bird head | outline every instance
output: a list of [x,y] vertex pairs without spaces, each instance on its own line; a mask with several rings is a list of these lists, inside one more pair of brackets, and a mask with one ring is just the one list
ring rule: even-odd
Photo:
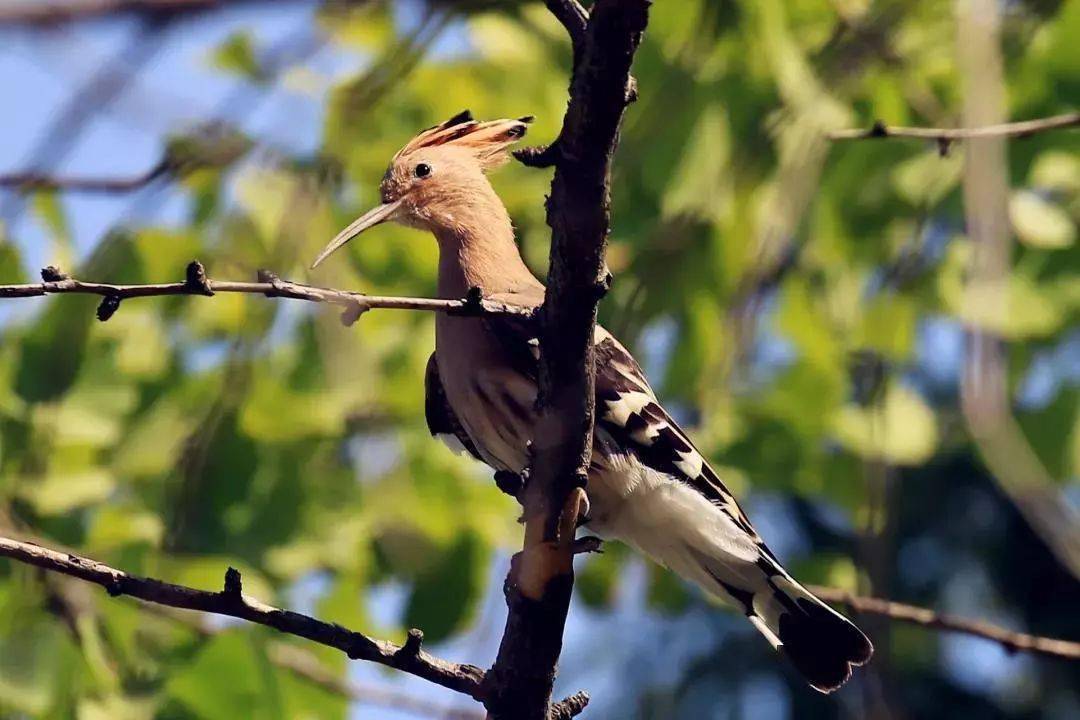
[[380,184],[381,203],[362,215],[337,235],[323,250],[313,264],[313,269],[335,251],[368,228],[389,221],[435,232],[453,227],[465,215],[476,210],[477,200],[493,194],[484,173],[504,163],[509,159],[507,148],[525,136],[530,117],[479,122],[467,110],[438,125],[421,132],[395,154]]

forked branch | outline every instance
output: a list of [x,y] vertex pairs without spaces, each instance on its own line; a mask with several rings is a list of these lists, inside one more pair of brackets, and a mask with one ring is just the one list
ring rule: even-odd
[[350,658],[371,661],[404,671],[479,700],[483,697],[484,670],[476,666],[451,662],[432,656],[421,648],[423,636],[419,630],[410,630],[404,645],[374,639],[358,632],[304,615],[268,605],[243,593],[241,573],[231,568],[226,572],[223,590],[216,592],[196,589],[151,578],[136,576],[76,554],[60,552],[31,543],[0,537],[0,555],[34,566],[75,577],[102,586],[113,598],[125,595],[156,604],[238,618],[340,650]]

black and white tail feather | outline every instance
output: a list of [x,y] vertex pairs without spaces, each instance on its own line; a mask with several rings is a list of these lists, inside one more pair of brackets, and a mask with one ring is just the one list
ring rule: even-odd
[[[787,657],[813,688],[826,693],[836,690],[851,676],[852,668],[866,663],[874,652],[871,643],[859,629],[804,588],[787,573],[756,532],[737,501],[680,428],[658,402],[635,359],[609,334],[598,326],[596,336],[596,436],[588,489],[592,510],[587,526],[597,533],[621,539],[709,593],[737,607],[777,650]],[[445,399],[433,355],[427,373],[427,417],[430,431],[479,459],[491,456],[479,451],[477,439],[470,438]],[[538,346],[528,323],[510,318],[485,318],[504,345],[517,373],[535,382]]]

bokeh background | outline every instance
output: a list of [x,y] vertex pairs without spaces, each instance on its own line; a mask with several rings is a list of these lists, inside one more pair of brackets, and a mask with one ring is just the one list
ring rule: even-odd
[[[983,312],[964,301],[970,256],[961,186],[965,147],[899,140],[828,143],[825,130],[886,122],[951,127],[962,123],[965,87],[1004,93],[1006,117],[1019,120],[1075,110],[1080,99],[1080,1],[1000,1],[1003,83],[963,75],[963,9],[939,0],[659,0],[635,66],[642,99],[629,110],[613,178],[612,292],[601,307],[602,321],[637,352],[665,403],[684,421],[778,555],[803,580],[896,599],[1044,635],[1080,639],[1080,586],[1068,554],[1080,497],[1080,245],[1080,132],[1045,133],[1007,145],[1011,268],[996,290],[1005,312]],[[329,308],[227,294],[219,297],[127,300],[107,324],[94,319],[95,299],[78,296],[0,302],[0,533],[75,549],[130,571],[213,589],[233,564],[254,596],[392,639],[420,626],[439,655],[487,666],[493,659],[505,618],[500,585],[520,536],[516,505],[495,488],[487,471],[429,439],[422,415],[422,375],[433,344],[432,317],[417,312],[373,311],[347,330]],[[0,174],[26,170],[75,178],[137,178],[167,158],[170,170],[123,193],[0,190],[0,283],[28,282],[48,263],[93,281],[175,281],[194,257],[217,279],[251,279],[264,266],[294,280],[385,294],[433,295],[437,247],[425,234],[386,225],[311,274],[306,265],[334,232],[371,204],[386,161],[413,133],[467,107],[480,117],[537,115],[531,138],[541,143],[556,134],[565,104],[570,45],[541,2],[216,1],[176,13],[112,13],[73,21],[17,22],[45,2],[0,2]],[[1008,652],[995,643],[859,617],[878,649],[874,663],[833,697],[811,692],[738,614],[717,608],[666,572],[609,543],[605,554],[581,560],[557,691],[590,690],[589,718],[1080,718],[1080,663]],[[0,716],[15,718],[477,718],[475,706],[445,690],[247,625],[163,613],[24,566],[0,562]],[[976,441],[960,398],[969,355],[966,328],[1002,336],[1012,436],[1040,472],[1025,474]],[[513,165],[494,176],[532,268],[544,275],[548,238],[542,202],[550,174]],[[297,645],[328,675],[317,684],[288,668]]]

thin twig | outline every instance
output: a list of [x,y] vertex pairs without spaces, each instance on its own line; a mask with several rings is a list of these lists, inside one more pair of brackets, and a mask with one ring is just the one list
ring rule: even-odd
[[39,0],[32,3],[17,3],[13,6],[0,9],[0,24],[21,24],[45,27],[78,20],[90,19],[108,15],[131,14],[152,15],[165,15],[212,10],[225,4],[227,0],[69,0],[62,2],[55,0]]
[[75,192],[114,194],[124,193],[139,189],[168,173],[172,166],[168,159],[163,159],[147,171],[127,178],[81,177],[56,176],[35,172],[19,172],[0,174],[0,187],[11,188],[27,191],[32,190],[59,190]]
[[554,17],[562,24],[570,38],[572,45],[576,50],[583,47],[585,43],[587,25],[589,14],[577,0],[545,0],[545,4]]
[[86,282],[69,277],[53,266],[42,270],[43,283],[0,285],[0,299],[30,297],[54,294],[90,294],[104,296],[98,312],[99,319],[106,320],[115,312],[120,301],[131,298],[182,295],[210,296],[220,293],[262,294],[268,297],[294,299],[326,303],[344,307],[343,321],[350,325],[364,312],[374,309],[397,309],[431,311],[467,316],[492,315],[531,315],[531,309],[484,298],[476,291],[461,300],[367,295],[363,293],[306,285],[281,279],[269,271],[260,271],[258,282],[218,281],[206,277],[203,267],[197,260],[187,267],[187,279],[182,282],[126,285]]
[[1080,659],[1080,642],[1070,641],[1039,636],[1013,631],[985,622],[941,614],[929,609],[877,598],[854,595],[846,591],[820,586],[808,586],[809,590],[820,598],[829,602],[844,605],[856,612],[885,616],[896,621],[916,625],[930,629],[971,635],[999,643],[1009,652],[1022,651],[1069,659]]
[[59,552],[34,544],[0,537],[0,556],[100,585],[113,597],[126,595],[156,604],[238,618],[340,650],[350,658],[371,661],[409,673],[478,700],[484,696],[484,670],[473,665],[453,663],[433,656],[420,648],[422,635],[416,630],[411,630],[404,646],[371,638],[361,633],[302,614],[270,606],[243,593],[240,573],[231,567],[225,574],[224,589],[217,593],[133,575],[76,554]]
[[851,140],[897,138],[909,138],[947,142],[977,138],[1002,137],[1025,137],[1042,132],[1080,126],[1080,111],[1045,118],[1016,122],[966,128],[931,128],[890,126],[878,120],[869,128],[844,129],[830,132],[827,136],[830,140]]

